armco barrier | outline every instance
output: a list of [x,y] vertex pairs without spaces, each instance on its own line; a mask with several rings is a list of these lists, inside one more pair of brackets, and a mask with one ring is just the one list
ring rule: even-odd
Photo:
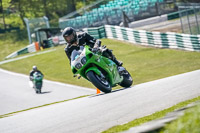
[[141,30],[133,30],[133,29],[116,26],[105,25],[103,28],[103,26],[99,28],[92,28],[84,29],[84,30],[96,38],[103,38],[108,37],[106,38],[116,39],[142,45],[151,46],[162,48],[166,48],[179,49],[191,51],[200,51],[200,35],[196,35],[182,34],[170,32],[163,33],[157,32],[152,32]]
[[[166,48],[179,49],[191,51],[196,51],[200,52],[200,35],[181,34],[170,32],[163,33],[157,32],[152,32],[141,30],[135,30],[128,28],[121,27],[117,26],[106,25],[96,28],[87,28],[83,29],[84,31],[89,33],[92,36],[98,39],[103,38],[108,38],[131,42],[131,43],[144,45],[162,48]],[[35,52],[35,51],[39,50],[39,48],[36,43],[33,43],[22,49],[11,54],[6,57],[6,59],[15,57],[16,56],[25,53]]]
[[22,54],[27,53],[36,52],[36,47],[35,43],[33,43],[29,45],[28,46],[13,53],[7,56],[6,59],[15,57]]
[[[22,54],[35,52],[41,50],[43,50],[43,47],[40,47],[38,42],[33,42],[33,43],[29,45],[24,48],[21,49],[17,51],[12,53],[5,58],[6,59],[15,57]],[[61,42],[60,44],[65,44]]]
[[97,39],[104,38],[106,38],[106,34],[105,27],[103,26],[96,28],[88,28],[82,29],[86,32],[89,33],[89,34]]

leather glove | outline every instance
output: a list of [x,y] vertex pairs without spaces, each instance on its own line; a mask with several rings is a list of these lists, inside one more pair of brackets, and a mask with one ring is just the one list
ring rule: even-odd
[[92,52],[96,53],[99,49],[100,48],[94,48],[93,47]]
[[101,41],[97,39],[95,44],[94,45],[94,49],[96,47],[100,47],[101,45]]

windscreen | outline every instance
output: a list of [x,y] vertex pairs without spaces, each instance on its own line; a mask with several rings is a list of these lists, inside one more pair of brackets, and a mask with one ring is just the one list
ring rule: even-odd
[[71,57],[71,62],[75,60],[79,57],[82,52],[84,48],[84,46],[80,46],[79,49],[79,50],[74,49],[72,52]]
[[78,58],[80,56],[81,52],[76,50],[73,50],[73,51],[71,55],[71,62]]

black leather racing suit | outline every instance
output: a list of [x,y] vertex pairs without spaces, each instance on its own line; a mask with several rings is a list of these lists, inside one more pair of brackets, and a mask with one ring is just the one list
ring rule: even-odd
[[[65,46],[65,52],[69,60],[71,61],[71,54],[74,49],[79,50],[79,46],[82,46],[87,45],[91,47],[92,48],[96,47],[100,47],[101,45],[101,41],[97,39],[96,39],[88,34],[88,33],[83,32],[83,33],[77,35],[78,38],[77,41],[78,46],[74,46],[70,44],[67,44],[66,48]],[[118,65],[119,63],[115,57],[112,53],[112,51],[106,48],[103,51],[102,55],[112,60]]]
[[40,73],[44,76],[42,72],[38,70],[34,71],[35,70],[31,70],[29,76],[29,77],[32,82],[33,78],[33,74],[36,72],[39,72]]

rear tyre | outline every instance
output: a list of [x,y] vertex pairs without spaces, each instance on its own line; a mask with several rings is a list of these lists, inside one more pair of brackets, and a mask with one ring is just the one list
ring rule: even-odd
[[36,90],[37,95],[39,93],[41,93],[42,83],[36,83],[36,89],[35,87]]
[[133,81],[133,80],[129,72],[125,69],[125,71],[124,69],[122,73],[121,71],[121,75],[123,76],[123,80],[119,85],[123,87],[130,87],[132,85]]
[[40,93],[38,92],[40,91],[36,90],[36,94]]
[[109,82],[104,78],[103,78],[95,73],[96,72],[90,71],[87,73],[87,78],[91,81],[93,85],[103,92],[108,93],[110,93],[112,90],[112,88]]

